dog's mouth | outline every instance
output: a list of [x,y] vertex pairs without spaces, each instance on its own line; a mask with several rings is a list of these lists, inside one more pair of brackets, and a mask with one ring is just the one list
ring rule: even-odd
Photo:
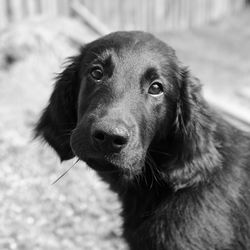
[[123,170],[123,164],[119,161],[113,159],[109,156],[100,157],[96,156],[92,157],[87,156],[89,157],[84,157],[84,159],[83,160],[92,168],[98,172],[102,172],[107,171],[107,172],[120,171],[122,168]]
[[98,172],[106,172],[104,173],[113,172],[117,172],[123,174],[129,173],[131,175],[135,175],[139,174],[142,170],[145,162],[145,155],[144,150],[142,146],[137,144],[120,150],[119,152],[100,150],[94,146],[88,138],[88,137],[83,138],[83,134],[77,133],[73,133],[71,140],[71,146],[72,150],[77,157],[81,160],[85,161],[89,167],[93,169]]
[[78,157],[82,160],[86,162],[88,166],[98,172],[103,173],[118,173],[121,175],[138,175],[142,171],[144,163],[144,158],[133,156],[135,157],[129,157],[124,155],[116,154],[97,155],[99,154],[91,155],[93,154],[89,155],[86,155],[82,157]]

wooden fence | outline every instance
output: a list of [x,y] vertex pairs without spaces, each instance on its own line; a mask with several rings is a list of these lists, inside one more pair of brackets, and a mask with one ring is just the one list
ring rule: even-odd
[[[150,31],[161,31],[177,29],[182,29],[201,25],[208,22],[218,19],[233,12],[237,11],[242,8],[246,4],[247,0],[78,0],[83,5],[92,13],[104,24],[112,30],[125,29],[140,29]],[[71,16],[75,13],[72,9],[72,5],[74,1],[70,0],[0,0],[0,29],[7,27],[8,24],[30,18],[43,17]]]

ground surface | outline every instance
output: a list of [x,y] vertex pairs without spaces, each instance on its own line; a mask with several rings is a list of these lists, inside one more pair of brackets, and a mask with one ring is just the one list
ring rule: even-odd
[[[126,245],[121,239],[121,220],[119,216],[120,208],[116,195],[111,193],[106,185],[90,170],[82,163],[76,165],[70,172],[54,185],[50,185],[57,177],[74,163],[70,161],[61,165],[52,150],[38,142],[32,141],[32,129],[41,109],[47,100],[52,87],[53,72],[57,72],[64,57],[75,53],[77,45],[58,29],[58,25],[47,24],[40,25],[17,28],[11,28],[16,31],[0,34],[0,167],[0,249],[37,250],[56,250],[77,249],[105,250],[126,249]],[[187,32],[160,34],[163,39],[167,41],[177,49],[177,53],[185,64],[189,65],[194,74],[200,78],[205,85],[206,91],[211,96],[222,95],[225,100],[229,99],[229,103],[238,103],[244,99],[244,109],[248,106],[247,95],[249,95],[250,75],[250,12],[247,10],[239,15],[201,29]],[[85,40],[92,39],[84,28],[79,36],[84,36]]]

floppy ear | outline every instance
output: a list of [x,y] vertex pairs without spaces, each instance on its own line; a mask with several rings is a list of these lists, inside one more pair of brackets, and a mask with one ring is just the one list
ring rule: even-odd
[[196,151],[200,150],[206,146],[206,142],[204,145],[204,140],[208,139],[206,135],[210,134],[212,119],[209,108],[206,102],[203,98],[201,91],[202,86],[197,78],[193,77],[190,73],[187,68],[181,68],[181,69],[177,76],[177,79],[179,91],[176,106],[175,122],[174,126],[175,130],[174,133],[176,142],[178,145],[179,152],[178,153],[178,158],[183,159],[188,159],[192,158]]
[[197,185],[201,181],[208,181],[210,174],[214,171],[215,167],[220,166],[220,155],[218,151],[219,146],[215,138],[216,124],[213,120],[214,115],[201,94],[201,85],[198,79],[193,77],[186,68],[181,68],[181,70],[178,74],[177,79],[179,89],[179,93],[176,104],[176,111],[174,124],[174,128],[171,134],[171,145],[168,146],[171,148],[171,154],[174,158],[171,169],[167,174],[168,182],[171,183],[175,190],[189,186]]
[[78,56],[69,58],[69,63],[67,67],[58,75],[54,89],[49,101],[49,102],[35,128],[35,137],[40,137],[44,139],[51,147],[55,149],[61,160],[61,161],[71,159],[74,155],[70,146],[70,137],[71,131],[75,128],[77,119],[77,100],[79,85],[79,76],[78,76],[80,65],[81,56]]

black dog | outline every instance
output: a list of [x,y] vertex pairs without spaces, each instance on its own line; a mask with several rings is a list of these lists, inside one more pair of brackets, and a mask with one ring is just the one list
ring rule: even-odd
[[91,168],[95,169],[119,196],[123,206],[124,236],[133,250],[250,250],[250,137],[224,121],[206,102],[200,94],[201,87],[199,81],[191,75],[189,71],[179,63],[172,48],[150,34],[142,32],[116,32],[103,37],[83,47],[79,56],[73,57],[68,67],[60,74],[49,102],[36,128],[36,133],[47,141],[56,151],[63,161],[76,156],[85,161]]

